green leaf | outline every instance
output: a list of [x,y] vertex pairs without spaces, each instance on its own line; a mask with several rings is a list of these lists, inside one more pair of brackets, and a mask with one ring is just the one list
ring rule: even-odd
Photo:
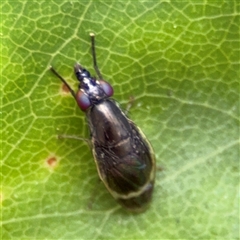
[[[168,2],[152,1],[93,1],[89,2],[45,1],[22,1],[4,1],[0,2],[2,15],[1,28],[2,109],[2,113],[1,210],[2,239],[239,239],[239,81],[240,77],[239,54],[239,1],[172,1]],[[84,113],[80,111],[71,95],[65,92],[60,81],[48,70],[51,64],[77,90],[77,82],[73,74],[73,64],[78,61],[93,73],[89,34],[95,32],[98,64],[105,79],[113,85],[115,92],[114,98],[125,108],[131,95],[136,99],[130,111],[130,117],[145,133],[155,149],[157,164],[162,170],[157,172],[155,189],[150,209],[141,214],[126,213],[113,199],[99,180],[90,148],[84,141],[57,138],[58,134],[77,135],[87,139],[89,135]]]

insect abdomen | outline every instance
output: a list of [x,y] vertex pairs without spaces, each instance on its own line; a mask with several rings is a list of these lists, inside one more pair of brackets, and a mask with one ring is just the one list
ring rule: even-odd
[[100,177],[111,194],[124,206],[130,210],[137,211],[140,209],[150,201],[153,187],[155,168],[155,162],[151,148],[145,137],[142,133],[125,115],[116,104],[115,102],[109,99],[107,99],[102,102],[93,106],[88,112],[87,115],[88,121],[91,131],[93,147],[93,153]]

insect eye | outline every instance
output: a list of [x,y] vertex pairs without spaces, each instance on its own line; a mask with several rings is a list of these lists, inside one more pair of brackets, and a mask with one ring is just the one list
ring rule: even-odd
[[103,90],[108,97],[112,96],[114,91],[113,90],[112,86],[107,82],[103,80],[99,80],[99,82]]
[[91,105],[91,103],[89,97],[83,92],[79,90],[76,95],[76,100],[78,105],[81,109],[82,111],[86,111],[88,107],[89,108]]

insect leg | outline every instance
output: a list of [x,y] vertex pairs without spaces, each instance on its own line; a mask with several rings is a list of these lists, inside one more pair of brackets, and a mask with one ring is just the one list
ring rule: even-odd
[[58,135],[58,139],[73,139],[77,140],[84,141],[88,144],[91,145],[91,141],[92,140],[88,139],[78,136],[74,135],[70,135],[60,134],[62,135]]
[[126,116],[133,105],[134,101],[135,101],[134,96],[130,96],[129,99],[128,103],[124,112],[126,114]]

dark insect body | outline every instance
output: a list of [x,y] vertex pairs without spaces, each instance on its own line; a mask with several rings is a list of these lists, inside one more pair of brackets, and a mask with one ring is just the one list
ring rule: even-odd
[[76,94],[64,79],[51,67],[52,72],[59,77],[61,81],[65,84],[75,99],[81,110],[85,112],[91,134],[92,150],[99,176],[112,196],[126,209],[133,212],[140,212],[146,210],[151,200],[154,185],[155,173],[155,158],[153,150],[147,139],[140,129],[127,117],[114,100],[110,98],[113,94],[113,89],[110,84],[103,80],[97,65],[96,60],[94,34],[90,34],[92,43],[93,64],[96,72],[100,80],[91,77],[90,73],[79,64],[75,65],[74,70],[79,83],[79,89]]

